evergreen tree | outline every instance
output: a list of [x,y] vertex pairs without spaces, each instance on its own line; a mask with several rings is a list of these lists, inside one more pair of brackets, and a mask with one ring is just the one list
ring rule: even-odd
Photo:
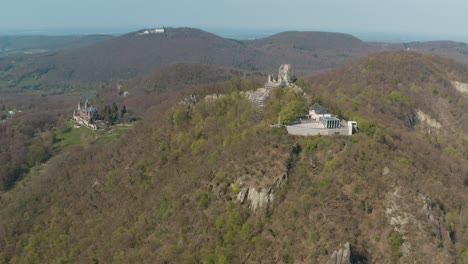
[[104,117],[103,117],[105,121],[109,123],[109,124],[112,123],[111,116],[111,111],[109,106],[107,104],[104,109],[104,114],[103,112]]
[[116,103],[114,102],[112,106],[111,115],[112,122],[116,122],[118,120],[119,116],[119,111]]
[[127,110],[125,105],[124,104],[121,110],[121,118],[123,121],[124,114],[128,113],[127,112]]

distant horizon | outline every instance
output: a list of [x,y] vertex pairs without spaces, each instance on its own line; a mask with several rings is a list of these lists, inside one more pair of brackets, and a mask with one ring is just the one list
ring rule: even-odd
[[178,0],[172,1],[129,0],[71,1],[49,0],[34,1],[29,0],[18,0],[1,3],[4,11],[0,17],[0,34],[56,34],[123,34],[127,32],[137,30],[141,27],[167,26],[178,27],[187,25],[195,28],[199,28],[225,36],[237,38],[255,37],[262,34],[251,30],[260,29],[270,34],[287,30],[337,32],[346,33],[359,37],[364,40],[392,42],[439,40],[468,41],[468,35],[465,28],[468,20],[465,13],[468,8],[468,1],[456,0],[447,0],[442,3],[436,0],[415,0],[411,1],[399,0],[360,0],[352,1],[334,0],[322,1],[292,0],[287,2],[276,0],[262,0],[250,1],[246,0],[230,1],[205,0],[199,1]]
[[174,26],[170,25],[166,26],[157,26],[139,25],[141,26],[101,27],[80,27],[48,28],[33,28],[23,29],[19,28],[13,29],[0,29],[0,36],[55,36],[78,35],[111,35],[118,36],[148,28],[164,27],[171,28],[187,27],[200,29],[220,36],[225,38],[229,38],[242,40],[263,38],[286,31],[309,31],[328,32],[348,34],[367,42],[380,42],[399,43],[423,41],[451,41],[468,43],[468,36],[448,34],[415,33],[409,32],[382,32],[350,31],[342,30],[342,31],[318,29],[297,29],[293,28],[289,29],[283,28],[236,28],[228,27],[196,26]]

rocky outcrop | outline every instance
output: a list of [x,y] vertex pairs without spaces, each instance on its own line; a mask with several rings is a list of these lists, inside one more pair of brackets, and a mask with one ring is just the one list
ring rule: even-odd
[[[401,235],[402,239],[402,243],[399,249],[402,257],[409,261],[413,259],[418,259],[418,251],[414,252],[414,248],[418,249],[418,245],[413,248],[415,241],[420,241],[428,238],[429,234],[433,243],[428,243],[427,247],[436,247],[446,252],[452,251],[452,242],[448,225],[443,210],[427,196],[420,194],[417,196],[408,196],[408,194],[401,194],[401,188],[397,187],[394,192],[389,192],[386,197],[386,206],[385,213],[393,230]],[[439,254],[436,263],[452,263],[448,254]],[[420,211],[411,209],[414,205],[418,206]]]
[[439,122],[427,114],[420,110],[417,110],[417,119],[422,123],[428,126],[429,128],[440,129],[442,126]]
[[412,224],[417,224],[417,220],[413,214],[405,212],[399,205],[402,199],[401,195],[399,193],[401,189],[397,187],[394,192],[388,192],[386,200],[386,206],[385,213],[390,222],[388,223],[394,228],[392,229],[402,235],[403,243],[400,247],[403,257],[408,258],[411,254],[411,244],[408,240],[406,235],[409,227]]
[[274,197],[274,193],[276,188],[281,185],[282,181],[287,177],[283,176],[278,178],[277,178],[272,186],[268,188],[260,188],[250,187],[242,188],[240,192],[239,192],[237,196],[237,200],[243,204],[248,203],[251,209],[255,210],[262,208],[267,208],[272,201],[273,203]]
[[451,83],[455,88],[457,90],[462,93],[468,93],[468,84],[466,83],[458,82],[456,81],[452,81]]
[[241,204],[244,204],[246,201],[248,196],[249,188],[245,188],[241,189],[237,196],[237,200],[241,202]]
[[183,105],[187,107],[187,109],[191,109],[198,101],[197,95],[191,94],[190,95],[186,97],[178,102],[179,105]]
[[342,247],[340,244],[340,248],[337,250],[335,250],[331,256],[329,261],[328,264],[351,264],[351,255],[350,244],[351,243],[347,242]]
[[210,102],[214,102],[218,100],[225,95],[221,94],[209,94],[211,95],[206,95],[204,99],[205,101]]
[[258,208],[266,208],[274,199],[274,195],[275,189],[279,187],[283,182],[287,180],[287,174],[284,174],[276,179],[271,187],[267,188],[261,188],[257,190],[256,188],[242,188],[240,192],[239,192],[237,196],[237,200],[243,203],[249,202],[252,209],[255,210]]
[[257,190],[254,188],[243,188],[239,193],[237,197],[237,198],[241,203],[250,202],[250,206],[254,211],[258,208],[266,208],[270,202],[272,202],[274,198],[273,189],[273,188],[266,189],[266,188],[261,189]]
[[258,208],[264,208],[268,206],[274,199],[274,192],[283,182],[287,180],[287,174],[284,174],[276,179],[271,187],[267,188],[262,188],[257,190],[256,188],[244,188],[238,193],[237,200],[241,202],[241,203],[250,202],[250,207],[254,210]]
[[388,192],[386,200],[386,206],[385,213],[390,222],[390,225],[393,226],[394,230],[400,234],[405,235],[408,229],[408,225],[412,223],[416,223],[416,219],[414,215],[410,213],[406,212],[400,207],[399,203],[402,198],[399,193],[401,189],[397,187],[394,192]]
[[[445,216],[442,211],[428,196],[420,195],[423,202],[423,211],[426,217],[425,221],[426,220],[430,225],[432,229],[432,234],[443,244],[449,246],[451,241],[450,238],[449,228]],[[440,212],[437,214],[435,213],[435,209]]]
[[243,204],[249,204],[251,209],[255,210],[268,207],[274,199],[274,194],[277,188],[281,186],[288,178],[289,173],[290,169],[294,167],[294,163],[296,162],[297,158],[300,148],[298,144],[294,144],[291,151],[290,155],[286,162],[286,169],[285,173],[275,179],[269,187],[255,188],[257,187],[246,187],[241,189],[237,196],[237,200]]

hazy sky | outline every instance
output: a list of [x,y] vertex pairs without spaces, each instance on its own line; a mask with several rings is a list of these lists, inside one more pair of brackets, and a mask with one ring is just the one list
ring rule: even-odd
[[0,30],[10,29],[35,30],[58,28],[137,28],[155,26],[187,26],[208,29],[217,27],[222,28],[245,29],[314,30],[347,32],[398,33],[412,33],[450,36],[454,35],[467,36],[466,29],[468,25],[468,1],[464,0],[332,0],[286,0],[282,1],[272,0],[124,0],[0,0]]

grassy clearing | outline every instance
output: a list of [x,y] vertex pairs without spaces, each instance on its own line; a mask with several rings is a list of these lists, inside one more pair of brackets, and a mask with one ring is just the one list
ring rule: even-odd
[[58,136],[58,142],[59,140],[58,146],[61,148],[65,148],[69,146],[76,145],[85,145],[86,143],[90,144],[89,140],[95,138],[97,134],[97,131],[94,131],[85,127],[80,126],[82,127],[76,128],[72,126],[68,128],[62,133]]
[[108,144],[114,141],[119,138],[130,129],[133,127],[129,126],[124,126],[116,125],[102,131],[96,141],[96,143],[101,144]]
[[17,85],[18,87],[25,88],[30,88],[34,87],[39,84],[39,82],[36,78],[30,77],[26,77],[28,78],[23,78]]
[[8,88],[9,86],[9,82],[8,81],[0,80],[0,89],[4,88]]
[[83,126],[76,128],[74,127],[75,123],[71,121],[69,123],[69,127],[57,136],[58,142],[56,146],[58,148],[63,149],[70,146],[76,145],[80,145],[85,146],[91,144],[108,144],[116,140],[122,135],[132,128],[131,126],[122,126],[118,125],[112,126],[108,128],[99,130],[92,130]]

